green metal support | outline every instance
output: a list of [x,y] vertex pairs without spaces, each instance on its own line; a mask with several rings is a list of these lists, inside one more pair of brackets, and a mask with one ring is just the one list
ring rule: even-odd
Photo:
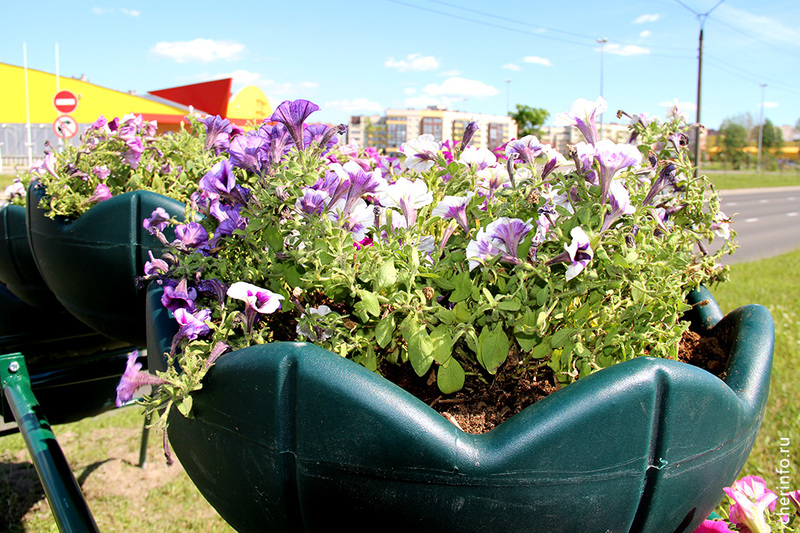
[[30,377],[22,353],[0,355],[0,385],[26,444],[59,530],[63,532],[94,532],[99,531],[85,499],[49,424],[31,388]]

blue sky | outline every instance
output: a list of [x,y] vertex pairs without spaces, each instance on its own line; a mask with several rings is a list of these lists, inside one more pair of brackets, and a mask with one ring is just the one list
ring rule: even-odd
[[[23,65],[22,42],[27,42],[28,67],[54,73],[57,43],[61,76],[87,76],[91,83],[122,91],[146,91],[232,76],[235,90],[247,85],[261,86],[274,107],[285,99],[307,98],[323,108],[311,118],[328,122],[346,122],[350,114],[382,113],[384,109],[436,105],[469,112],[503,114],[517,103],[546,108],[552,116],[568,109],[575,98],[595,99],[600,93],[602,57],[603,94],[610,104],[606,123],[615,109],[664,116],[668,106],[677,100],[691,118],[695,117],[698,41],[701,15],[711,10],[704,23],[704,55],[701,121],[713,129],[724,119],[747,113],[758,119],[763,94],[765,116],[777,124],[795,124],[800,118],[800,5],[797,0],[610,0],[512,1],[499,3],[464,0],[341,0],[337,2],[229,1],[162,2],[133,0],[126,2],[32,2],[4,2],[0,49],[0,62]],[[597,38],[607,39],[602,52]]]

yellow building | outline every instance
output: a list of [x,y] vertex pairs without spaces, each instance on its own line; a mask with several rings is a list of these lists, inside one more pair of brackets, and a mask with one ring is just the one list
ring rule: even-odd
[[142,115],[145,120],[158,122],[159,131],[175,131],[190,113],[219,115],[241,125],[249,121],[260,121],[272,114],[272,109],[265,94],[258,87],[245,87],[231,100],[231,78],[153,91],[143,95],[122,92],[94,85],[83,79],[56,76],[50,73],[8,64],[0,63],[0,79],[3,83],[0,98],[0,171],[28,165],[43,155],[46,141],[55,146],[65,142],[77,143],[81,132],[103,114],[108,120],[131,113]]

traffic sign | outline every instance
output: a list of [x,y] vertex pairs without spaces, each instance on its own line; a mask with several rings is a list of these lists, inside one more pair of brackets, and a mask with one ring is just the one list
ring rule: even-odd
[[53,101],[54,106],[59,112],[67,114],[73,112],[77,108],[78,102],[77,96],[72,92],[68,90],[61,90],[55,94]]
[[59,138],[66,139],[70,139],[75,136],[78,130],[78,124],[75,119],[68,115],[61,115],[53,122],[53,131]]

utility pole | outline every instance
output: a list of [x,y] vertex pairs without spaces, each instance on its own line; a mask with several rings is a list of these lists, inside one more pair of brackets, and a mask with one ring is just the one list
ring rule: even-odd
[[764,90],[766,86],[765,82],[760,84],[761,90],[761,101],[760,106],[759,127],[758,144],[757,165],[756,172],[760,174],[761,168],[762,145],[763,139],[764,113]]
[[506,113],[507,117],[510,112],[510,84],[512,80],[510,79],[506,79],[505,81],[507,86],[506,95]]
[[[599,96],[603,98],[603,89],[604,67],[604,47],[608,40],[607,38],[598,38],[597,41],[600,45],[600,87]],[[602,140],[603,132],[603,117],[600,113],[600,120],[598,140]]]
[[702,77],[703,38],[704,23],[710,14],[726,0],[720,0],[710,9],[704,13],[698,13],[680,0],[674,0],[680,5],[695,15],[700,24],[698,52],[698,65],[697,86],[696,109],[695,149],[695,166],[696,164],[695,177],[699,172],[701,161],[700,134],[701,114],[701,99]]

